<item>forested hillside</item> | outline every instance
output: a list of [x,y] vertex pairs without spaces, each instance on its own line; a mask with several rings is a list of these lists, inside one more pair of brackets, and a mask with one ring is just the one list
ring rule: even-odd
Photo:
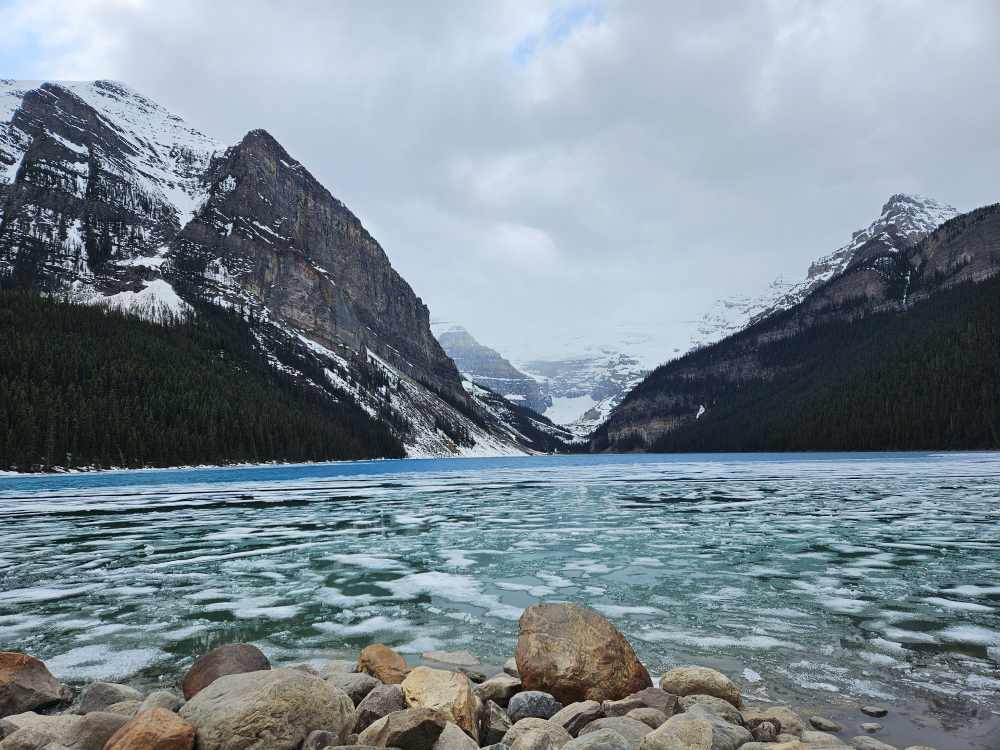
[[[687,380],[684,372],[664,366],[635,390],[633,397],[641,399],[643,389],[699,397],[712,393],[703,415],[661,435],[649,448],[655,451],[721,451],[971,449],[1000,448],[1000,276],[978,284],[967,283],[937,294],[903,312],[882,313],[851,322],[841,321],[815,326],[807,334],[761,344],[757,350],[760,372],[772,373],[771,377],[737,380],[722,377],[711,383]],[[696,368],[699,358],[719,357],[719,351],[705,350],[689,356],[688,363]],[[594,445],[598,450],[607,445],[606,425],[595,434]],[[619,441],[617,449],[630,447]]]
[[[164,327],[100,308],[75,305],[17,290],[0,291],[0,469],[29,471],[65,467],[136,467],[273,460],[288,461],[401,457],[404,449],[386,427],[369,418],[346,394],[295,383],[292,376],[271,365],[255,338],[254,324],[233,313],[205,304],[193,318]],[[305,352],[278,349],[285,371],[308,372],[313,363]]]

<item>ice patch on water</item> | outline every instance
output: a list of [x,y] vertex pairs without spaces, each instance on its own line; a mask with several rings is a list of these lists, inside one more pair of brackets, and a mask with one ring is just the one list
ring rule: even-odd
[[475,564],[475,560],[466,556],[466,551],[458,549],[447,549],[441,551],[445,558],[444,563],[450,567],[465,568],[470,567]]
[[0,603],[7,602],[51,602],[65,599],[93,591],[98,588],[98,584],[92,584],[68,588],[56,587],[31,587],[16,589],[0,592]]
[[1000,644],[1000,632],[995,631],[988,628],[971,624],[960,624],[951,626],[940,631],[939,636],[942,640],[950,642],[967,643],[986,646]]
[[649,606],[632,606],[616,605],[596,604],[592,607],[608,617],[622,617],[633,614],[642,615],[654,615],[663,614],[663,610]]
[[993,586],[970,585],[966,584],[944,589],[943,593],[961,596],[977,597],[981,596],[1000,595],[1000,586],[992,585]]
[[347,595],[334,588],[328,587],[323,587],[316,592],[315,597],[321,601],[332,606],[345,609],[368,605],[380,600],[389,597],[379,597],[368,593],[355,595]]
[[992,612],[996,608],[975,603],[955,600],[938,597],[925,597],[923,601],[941,608],[958,611],[977,612]]
[[163,652],[150,648],[128,649],[117,649],[106,644],[82,646],[44,659],[49,670],[63,679],[95,679],[112,680],[127,677],[151,665],[164,656]]
[[335,622],[324,622],[314,623],[313,627],[323,632],[344,636],[353,636],[387,632],[393,633],[400,632],[404,633],[413,629],[413,623],[409,620],[402,618],[393,618],[380,615],[376,615],[352,624],[347,624]]
[[408,575],[396,580],[383,583],[392,593],[394,598],[413,599],[423,594],[440,597],[452,602],[486,609],[488,615],[509,620],[517,620],[524,609],[503,604],[496,596],[485,594],[480,583],[469,576],[436,571]]
[[748,667],[743,669],[742,675],[745,681],[752,684],[754,683],[758,683],[762,681],[762,676],[758,672]]
[[536,598],[540,599],[554,594],[555,590],[549,587],[540,585],[536,586],[529,584],[524,584],[500,581],[494,585],[503,590],[514,591],[523,591]]
[[543,581],[553,588],[567,588],[575,585],[572,581],[568,579],[555,574],[539,572],[534,575],[535,577]]
[[339,562],[345,565],[362,568],[368,570],[384,571],[387,570],[405,570],[409,567],[395,558],[375,556],[367,554],[355,553],[350,554],[337,554],[329,555],[329,559]]

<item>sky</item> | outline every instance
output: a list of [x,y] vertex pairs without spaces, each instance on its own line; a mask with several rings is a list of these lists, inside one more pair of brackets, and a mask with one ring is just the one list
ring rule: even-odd
[[774,277],[801,278],[810,261],[839,247],[877,216],[889,195],[899,192],[923,193],[965,210],[1000,200],[1000,2],[970,0],[822,0],[686,2],[509,0],[505,2],[266,2],[262,0],[0,0],[0,75],[12,79],[120,79],[223,142],[235,143],[249,130],[263,126],[359,216],[437,319],[463,324],[481,341],[517,360],[565,349],[567,342],[613,343],[623,330],[647,332],[667,354],[687,337],[693,322],[721,298],[761,292]]

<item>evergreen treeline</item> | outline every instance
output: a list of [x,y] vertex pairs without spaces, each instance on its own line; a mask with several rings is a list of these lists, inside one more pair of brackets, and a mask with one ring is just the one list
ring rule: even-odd
[[904,312],[873,315],[860,320],[818,326],[801,335],[763,345],[757,350],[764,371],[781,373],[772,378],[735,382],[725,380],[688,382],[665,367],[657,374],[659,382],[643,384],[704,400],[708,411],[698,420],[666,434],[650,447],[655,451],[726,451],[1000,449],[1000,276],[985,282],[965,285],[937,294]]
[[288,461],[402,457],[402,445],[384,426],[369,418],[355,403],[298,382],[270,366],[255,340],[253,324],[237,314],[206,305],[190,320],[163,327],[100,308],[75,305],[23,291],[0,289],[0,468],[27,471],[64,467],[131,467],[262,461]]

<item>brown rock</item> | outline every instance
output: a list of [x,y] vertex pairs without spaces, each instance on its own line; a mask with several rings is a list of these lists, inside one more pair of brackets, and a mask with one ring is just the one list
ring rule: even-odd
[[203,655],[196,660],[186,674],[181,685],[185,700],[189,700],[201,690],[221,676],[265,670],[269,670],[271,666],[265,655],[256,647],[250,644],[225,644]]
[[548,692],[564,705],[583,700],[618,700],[652,685],[648,672],[639,661],[632,647],[607,619],[592,610],[572,604],[537,604],[526,609],[519,620],[519,634],[515,658],[524,689]]
[[318,677],[293,669],[285,668],[227,675],[220,677],[202,690],[181,708],[180,716],[195,726],[198,750],[296,750],[312,730],[323,729],[336,732],[337,736],[346,739],[356,720],[353,703],[345,693]]
[[401,684],[408,673],[409,668],[404,658],[393,649],[383,644],[374,644],[364,648],[358,658],[357,670],[371,675],[385,684]]
[[604,712],[601,704],[596,701],[581,701],[568,705],[549,718],[549,720],[561,726],[568,731],[571,736],[576,737],[586,725],[598,719],[604,718]]
[[701,705],[720,717],[731,723],[742,726],[746,722],[741,714],[732,704],[727,701],[712,695],[695,694],[681,697],[678,702],[681,709],[685,712],[695,705]]
[[139,714],[115,732],[105,745],[104,750],[191,750],[194,744],[195,730],[192,725],[172,712],[162,708],[153,708]]
[[84,716],[71,714],[51,715],[40,715],[33,712],[28,712],[4,718],[0,723],[0,733],[7,736],[0,744],[1,750],[34,750],[45,747],[57,750],[68,748],[75,750],[101,750],[109,738],[128,720],[123,716],[102,712],[92,712]]
[[590,723],[581,730],[578,736],[582,737],[588,734],[602,730],[611,730],[622,736],[633,750],[637,749],[642,739],[654,730],[648,725],[638,720],[626,717],[607,717]]
[[62,699],[61,686],[42,661],[25,653],[0,651],[0,717],[17,714],[57,702]]
[[638,708],[645,707],[645,703],[633,694],[620,700],[612,701],[607,700],[602,703],[602,707],[606,717],[625,716],[632,710]]
[[359,734],[357,742],[364,745],[399,748],[403,750],[431,750],[443,731],[447,722],[445,718],[440,712],[427,708],[412,708],[392,713],[376,721]]
[[457,725],[451,722],[447,723],[434,745],[432,750],[478,750],[479,746],[478,741],[473,739],[462,729]]
[[727,677],[716,670],[704,667],[686,666],[669,670],[661,676],[660,687],[664,690],[679,696],[685,696],[695,694],[711,695],[727,701],[737,708],[741,706],[741,696],[740,689]]
[[634,719],[642,722],[653,729],[655,729],[662,725],[668,718],[663,712],[653,708],[644,706],[639,708],[634,709],[626,714],[626,718]]
[[678,700],[678,696],[661,689],[660,688],[650,687],[632,694],[630,697],[638,698],[643,704],[649,707],[654,708],[664,713],[668,718],[679,712]]
[[377,720],[394,712],[406,709],[406,704],[402,689],[399,685],[379,685],[370,692],[365,697],[356,707],[357,716],[354,731],[359,734]]
[[411,708],[429,708],[439,711],[448,721],[452,721],[471,737],[478,739],[478,714],[479,706],[468,678],[463,673],[434,669],[424,666],[414,668],[406,677],[401,685],[406,703]]
[[674,717],[641,739],[638,750],[713,750],[713,737],[712,724],[707,721],[699,720],[678,721],[679,717]]
[[524,750],[543,750],[544,746],[548,745],[554,750],[558,750],[573,739],[563,727],[551,721],[537,718],[524,718],[514,724],[504,736],[502,743],[512,748],[517,744]]

